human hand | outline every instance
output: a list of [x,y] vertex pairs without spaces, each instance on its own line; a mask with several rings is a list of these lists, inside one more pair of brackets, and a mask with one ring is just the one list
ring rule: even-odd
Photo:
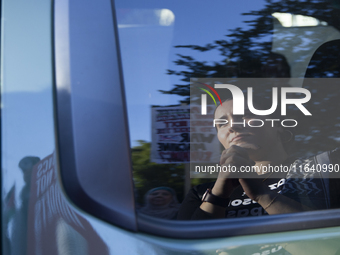
[[[246,178],[248,179],[241,178],[239,179],[239,183],[240,183],[244,191],[249,198],[257,202],[259,201],[261,197],[267,194],[271,191],[268,186],[264,184],[263,179],[258,177],[259,176],[253,176],[256,178]],[[248,173],[252,175],[258,175],[255,173]]]
[[[227,167],[234,166],[237,170],[242,166],[250,166],[255,164],[255,162],[249,159],[247,150],[239,146],[233,145],[231,147],[223,151],[221,156],[220,163],[221,167],[225,166]],[[236,187],[240,184],[238,179],[240,174],[235,172],[225,171],[227,172],[220,172],[217,180],[212,190],[212,194],[225,198],[229,197]]]

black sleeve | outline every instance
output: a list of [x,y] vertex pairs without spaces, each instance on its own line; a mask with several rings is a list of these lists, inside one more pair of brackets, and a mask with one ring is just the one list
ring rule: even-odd
[[335,170],[340,168],[340,148],[337,148],[330,152],[330,158],[331,162],[333,165],[333,172],[331,173],[330,184],[330,194],[331,204],[331,208],[340,208],[340,170],[339,172],[335,172]]
[[207,188],[212,188],[214,184],[214,182],[210,183],[209,183],[198,185],[192,188],[187,195],[182,203],[178,213],[177,219],[180,220],[195,220],[214,219],[214,217],[210,214],[200,209],[201,201],[203,195]]

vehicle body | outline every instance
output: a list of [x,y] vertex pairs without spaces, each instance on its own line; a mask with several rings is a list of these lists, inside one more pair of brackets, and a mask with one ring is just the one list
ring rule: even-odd
[[[149,123],[149,112],[145,113],[141,104],[146,104],[148,112],[151,104],[159,104],[164,98],[149,103],[148,98],[157,97],[157,86],[165,76],[148,73],[153,69],[157,72],[167,68],[147,56],[152,47],[159,58],[168,57],[172,37],[174,19],[171,7],[180,12],[182,4],[196,14],[200,11],[195,1],[166,3],[143,2],[58,0],[52,1],[36,0],[32,1],[2,0],[1,65],[1,117],[2,207],[2,254],[243,254],[279,254],[284,250],[293,254],[336,254],[340,249],[340,209],[238,219],[193,222],[173,221],[152,218],[136,214],[135,192],[132,173],[131,147],[135,146],[132,141],[145,138],[143,133],[150,132],[142,127],[142,123]],[[286,27],[275,28],[273,47],[279,49],[284,43],[289,49],[296,45],[303,48],[304,55],[296,52],[286,55],[288,62],[297,64],[291,69],[292,77],[303,77],[309,61],[316,49],[324,43],[340,38],[337,28],[323,24],[316,26],[313,45],[298,44],[301,35],[310,35],[309,26],[295,27],[288,31]],[[178,14],[179,30],[186,24],[189,28],[197,21],[209,36],[209,24],[204,29],[204,19],[209,19],[217,9],[207,7],[206,13],[190,18],[189,11]],[[234,3],[230,11],[243,12],[242,5],[257,5],[248,3]],[[180,39],[186,32],[180,31],[176,43],[185,44],[190,43]],[[143,85],[149,78],[151,87],[137,86],[138,78]],[[282,42],[279,37],[285,33],[292,33]],[[152,41],[151,46],[142,48],[148,40]],[[154,23],[155,16],[161,20],[159,24]],[[172,99],[162,105],[173,104]],[[204,41],[197,37],[198,45]],[[300,56],[303,60],[294,62]],[[171,89],[165,86],[161,90]]]

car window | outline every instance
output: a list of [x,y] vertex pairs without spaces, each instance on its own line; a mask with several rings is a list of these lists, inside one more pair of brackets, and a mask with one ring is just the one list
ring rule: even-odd
[[[142,5],[135,0],[115,2],[117,15],[128,112],[137,212],[157,218],[182,220],[224,218],[224,214],[228,218],[329,209],[339,207],[338,194],[339,150],[337,101],[338,90],[336,85],[340,70],[338,62],[340,40],[339,21],[339,6],[333,1],[250,1],[242,2],[216,1],[212,4],[187,1],[181,3],[145,1]],[[215,205],[228,208],[219,215],[214,212]],[[201,200],[208,189],[213,189],[208,196],[203,204]],[[235,173],[241,167],[254,173]],[[212,208],[201,208],[204,203],[215,204]]]

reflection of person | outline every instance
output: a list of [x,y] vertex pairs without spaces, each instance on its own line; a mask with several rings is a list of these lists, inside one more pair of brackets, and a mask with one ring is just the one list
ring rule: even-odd
[[[24,186],[20,192],[20,197],[21,203],[20,208],[16,210],[14,217],[12,237],[11,241],[12,245],[11,250],[12,254],[23,254],[24,251],[26,251],[26,243],[27,235],[26,237],[27,227],[27,219],[29,203],[30,196],[31,180],[33,166],[40,161],[40,157],[27,156],[21,159],[18,166],[22,170],[24,182]],[[19,243],[22,245],[17,245]]]
[[140,213],[159,218],[168,219],[175,219],[177,215],[179,207],[179,204],[177,200],[176,193],[172,188],[166,187],[158,187],[148,191],[144,196],[145,204],[139,211]]
[[29,195],[30,192],[29,192],[31,184],[31,179],[33,166],[39,162],[40,160],[40,158],[39,157],[27,156],[20,160],[19,165],[23,173],[23,177],[24,179],[25,185],[20,195],[23,203],[27,203],[25,204],[25,208],[28,207]]
[[[275,119],[267,116],[256,116],[246,112],[245,116],[233,115],[233,100],[227,100],[215,110],[215,119],[226,119],[230,123],[217,125],[217,137],[225,149],[222,154],[220,161],[221,167],[226,166],[247,167],[252,167],[258,172],[246,173],[248,178],[240,178],[239,173],[227,172],[220,172],[216,182],[199,185],[190,190],[182,205],[178,215],[178,219],[206,219],[230,217],[259,216],[267,213],[274,214],[298,212],[315,209],[325,209],[339,206],[338,197],[340,192],[336,188],[336,179],[324,179],[319,172],[299,172],[307,166],[311,169],[317,163],[337,163],[340,151],[336,150],[321,157],[315,157],[304,160],[300,159],[295,160],[289,157],[287,147],[295,137],[290,130],[277,125],[272,125],[272,121],[264,121],[263,127],[250,127],[249,125],[235,124],[252,119]],[[270,166],[281,166],[287,171],[268,172],[264,170]],[[234,121],[234,125],[229,124]]]

